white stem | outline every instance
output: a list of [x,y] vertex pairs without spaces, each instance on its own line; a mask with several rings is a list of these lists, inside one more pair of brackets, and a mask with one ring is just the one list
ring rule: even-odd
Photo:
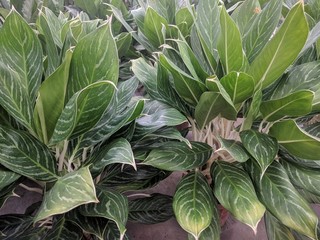
[[35,188],[29,187],[21,183],[20,182],[19,186],[27,190],[32,192],[36,192],[40,194],[43,194],[43,190],[40,188]]
[[66,139],[64,142],[64,146],[62,151],[59,157],[58,171],[62,171],[63,167],[64,160],[65,156],[66,153],[68,148],[68,143],[69,143]]

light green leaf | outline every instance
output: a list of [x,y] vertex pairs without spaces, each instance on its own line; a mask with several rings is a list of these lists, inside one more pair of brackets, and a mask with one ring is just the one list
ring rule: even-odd
[[144,224],[154,224],[166,221],[170,219],[174,215],[172,207],[172,197],[170,196],[156,193],[144,198],[140,198],[129,201],[129,221],[136,222]]
[[45,239],[56,240],[64,240],[68,239],[73,240],[80,240],[83,235],[83,233],[81,229],[73,224],[69,221],[63,216],[57,218],[57,220],[53,222],[52,228],[49,230],[45,236]]
[[100,119],[113,98],[115,90],[115,87],[113,83],[108,81],[102,81],[91,84],[78,92],[72,97],[66,105],[59,118],[50,141],[50,144],[54,144],[69,138],[73,138],[82,134],[93,128]]
[[283,146],[289,153],[301,158],[305,159],[316,160],[320,160],[320,139],[311,135],[302,129],[292,120],[287,120],[275,123],[270,129],[269,134],[277,139],[279,144]]
[[261,10],[260,4],[258,0],[246,0],[238,7],[232,12],[231,16],[234,21],[237,25],[240,32],[242,36],[245,36],[251,28],[252,24],[259,14]]
[[196,171],[189,174],[182,178],[177,187],[174,195],[173,202],[173,207],[176,218],[181,227],[186,231],[194,236],[194,238],[198,240],[200,235],[210,224],[212,220],[214,208],[214,200],[213,196],[212,191],[205,178],[200,172]]
[[0,190],[1,190],[5,187],[11,184],[21,177],[21,175],[9,170],[2,168],[0,168]]
[[41,131],[45,144],[51,138],[55,128],[57,122],[64,108],[65,104],[64,100],[66,93],[66,89],[69,76],[69,68],[72,55],[72,51],[67,51],[64,62],[60,66],[57,70],[44,81],[41,86],[39,91],[35,109],[34,118],[39,120],[37,128]]
[[74,2],[76,6],[80,7],[80,8],[88,13],[92,18],[97,17],[98,11],[99,9],[98,4],[102,3],[99,1],[101,0],[93,0],[89,1],[85,0],[75,0]]
[[40,142],[27,132],[15,130],[1,126],[0,127],[0,163],[7,168],[15,172],[27,177],[35,179],[41,181],[46,181],[51,182],[57,180],[58,176],[57,175],[56,161],[54,156],[47,147],[47,146]]
[[153,8],[149,7],[148,7],[146,11],[146,14],[144,20],[144,33],[153,46],[157,48],[161,45],[164,44],[164,38],[162,30],[163,26],[165,29],[168,25],[168,23],[166,19],[158,14]]
[[304,45],[308,35],[308,27],[303,8],[303,3],[299,2],[291,9],[280,29],[271,40],[267,43],[258,56],[257,56],[248,70],[249,75],[253,76],[256,86],[262,84],[262,88],[267,87],[280,77],[287,68],[296,58]]
[[317,187],[320,182],[319,170],[305,167],[292,163],[282,160],[284,161],[281,161],[282,166],[286,169],[288,175],[293,185],[304,189],[316,195],[320,196],[320,191],[318,187]]
[[255,162],[251,160],[251,164],[248,168],[257,190],[260,201],[265,205],[268,211],[285,225],[288,227],[306,235],[313,239],[317,239],[316,234],[318,220],[317,216],[306,201],[297,191],[291,183],[284,168],[278,162],[274,161],[268,168],[263,176],[261,178],[257,173],[261,172],[259,168]]
[[175,21],[177,26],[183,35],[185,37],[186,37],[190,34],[190,30],[194,22],[193,16],[192,15],[186,7],[183,7],[176,12]]
[[258,223],[259,223],[265,212],[265,207],[261,204],[256,195],[255,190],[250,178],[245,171],[231,164],[224,162],[215,162],[211,169],[211,175],[213,180],[214,188],[214,194],[221,204],[225,208],[237,219],[242,222],[251,227],[254,232],[256,233]]
[[195,109],[195,118],[199,127],[202,129],[212,120],[220,114],[223,117],[230,120],[234,120],[236,117],[237,112],[234,107],[233,104],[226,100],[224,96],[219,92],[204,92],[201,96],[200,100],[198,104]]
[[125,226],[128,218],[128,199],[124,196],[117,192],[113,190],[107,189],[109,190],[97,188],[97,196],[99,200],[99,203],[89,204],[84,205],[80,207],[80,213],[85,216],[96,217],[102,217],[114,221],[117,225],[121,235],[120,240],[122,240],[126,230]]
[[265,215],[265,223],[268,239],[277,240],[295,240],[295,239],[290,229],[277,220],[272,214],[267,211]]
[[59,179],[49,191],[45,193],[43,201],[34,219],[34,223],[51,216],[64,213],[69,211],[81,205],[94,202],[94,203],[98,202],[96,194],[95,186],[88,167],[84,167],[72,172],[67,174]]
[[178,67],[170,60],[162,54],[159,56],[160,62],[172,75],[175,89],[180,96],[181,97],[188,103],[194,106],[199,102],[200,97],[202,94],[206,89],[205,85],[201,82],[196,80],[184,72]]
[[242,141],[242,143],[245,148],[259,165],[261,169],[262,173],[262,177],[268,167],[274,160],[277,154],[278,150],[278,144],[276,139],[266,134],[262,133],[252,130],[246,130],[241,132],[240,133],[240,137]]
[[227,74],[233,71],[239,71],[246,68],[247,64],[247,60],[243,52],[242,46],[242,42],[240,33],[236,25],[232,19],[229,15],[224,7],[222,7],[220,13],[220,20],[221,32],[218,40],[217,47],[220,58],[222,64],[224,69],[224,73]]
[[91,84],[96,82],[108,80],[116,84],[118,80],[119,72],[119,63],[117,49],[115,41],[111,33],[110,22],[101,26],[97,29],[84,37],[79,41],[74,50],[71,62],[70,73],[67,90],[67,101],[77,92]]
[[318,90],[320,85],[318,77],[320,72],[320,61],[313,61],[315,62],[310,62],[296,66],[292,67],[289,72],[287,77],[280,80],[280,82],[272,93],[271,99],[278,99],[299,91],[302,90],[310,90],[314,92]]
[[218,38],[220,33],[220,29],[219,18],[220,14],[217,0],[201,0],[197,6],[196,13],[196,18],[195,22],[198,34],[205,52],[208,60],[213,56],[218,57],[217,50],[217,46]]
[[317,22],[317,23],[311,30],[307,40],[303,48],[300,53],[301,56],[308,48],[309,48],[318,41],[318,40],[320,36],[320,22]]
[[152,166],[161,169],[171,171],[181,171],[190,170],[203,165],[210,157],[212,153],[212,148],[208,145],[204,143],[196,142],[190,142],[192,147],[193,148],[189,148],[185,143],[177,142],[169,142],[156,149],[153,149],[147,157],[143,162],[143,164]]
[[221,146],[219,150],[224,150],[228,152],[232,158],[238,162],[244,162],[248,160],[249,158],[249,157],[243,146],[242,147],[241,143],[234,140],[224,139],[220,137],[218,137],[219,143],[220,141]]
[[169,23],[173,24],[174,22],[175,13],[176,9],[176,5],[175,0],[147,0],[147,4],[157,11],[161,16],[165,18],[168,22]]
[[262,102],[260,107],[260,111],[264,119],[269,122],[274,121],[281,119],[285,117],[295,117],[304,116],[311,112],[312,108],[312,103],[314,96],[314,92],[307,90],[303,90],[296,92],[279,99],[276,99]]
[[41,83],[42,71],[42,49],[38,38],[31,28],[19,14],[13,9],[6,18],[6,19],[1,29],[0,38],[0,76],[0,104],[13,116],[25,126],[30,129],[32,129],[32,108],[36,98],[38,89]]
[[252,62],[255,58],[258,55],[269,40],[279,23],[279,20],[281,16],[282,0],[273,0],[268,2],[267,6],[263,9],[261,13],[259,13],[260,9],[255,9],[254,15],[257,15],[254,21],[250,22],[248,31],[244,37],[243,42],[246,54],[248,58],[249,62]]
[[246,114],[246,117],[243,124],[242,125],[242,129],[244,130],[251,129],[253,122],[259,115],[260,114],[260,110],[259,110],[262,100],[262,96],[261,85],[259,89],[253,94],[252,100],[250,104],[249,108]]
[[254,91],[254,81],[252,77],[242,72],[230,72],[230,73],[221,78],[220,81],[221,84],[229,95],[231,99],[234,104],[241,103],[252,96]]
[[104,170],[104,168],[108,165],[116,163],[127,164],[131,165],[135,169],[136,169],[136,165],[130,143],[125,139],[123,138],[118,138],[110,143],[106,146],[103,146],[101,150],[97,152],[97,153],[94,157],[93,155],[92,164],[90,170],[93,175],[97,175]]

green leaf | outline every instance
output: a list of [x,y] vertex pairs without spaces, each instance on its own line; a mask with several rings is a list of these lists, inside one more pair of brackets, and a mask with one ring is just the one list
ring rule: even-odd
[[207,182],[205,178],[200,172],[196,171],[189,174],[182,178],[177,187],[174,195],[173,202],[173,209],[177,220],[180,225],[184,230],[193,235],[195,239],[199,239],[200,234],[210,225],[213,216],[214,206],[214,200],[212,192],[210,187]]
[[289,228],[285,226],[275,218],[272,214],[267,211],[265,217],[265,223],[268,239],[279,240],[295,240],[295,239],[292,233]]
[[247,153],[243,147],[241,143],[234,140],[224,139],[220,137],[218,137],[219,143],[220,141],[221,147],[220,146],[219,150],[224,150],[228,152],[232,158],[238,162],[244,162],[248,160],[249,158],[248,154]]
[[251,164],[248,168],[257,190],[260,201],[265,205],[268,211],[285,225],[288,227],[306,235],[313,239],[317,239],[316,234],[318,220],[317,216],[306,201],[297,191],[291,183],[284,168],[278,162],[274,161],[268,168],[263,176],[259,178],[260,169],[254,161],[251,161]]
[[269,134],[277,139],[279,144],[283,146],[289,153],[295,156],[305,159],[316,160],[320,160],[320,139],[311,135],[302,129],[292,120],[287,120],[275,123],[270,129]]
[[174,0],[147,0],[147,4],[157,11],[161,16],[165,18],[168,22],[173,24],[174,22],[175,13],[176,9],[176,1]]
[[177,142],[169,142],[156,149],[153,149],[147,157],[143,162],[143,164],[148,165],[161,169],[171,171],[181,171],[190,170],[203,165],[210,157],[212,153],[212,148],[208,145],[204,143],[196,142],[190,142],[192,147],[193,148],[189,148],[185,143]]
[[215,162],[211,169],[211,173],[214,185],[214,194],[221,204],[225,208],[237,219],[242,222],[251,227],[254,232],[256,233],[258,223],[259,223],[265,212],[265,208],[258,199],[253,185],[250,178],[245,171],[231,164],[224,162]]
[[274,160],[277,154],[278,150],[278,144],[276,139],[266,134],[261,133],[253,130],[247,130],[240,132],[240,137],[245,148],[259,165],[263,176],[264,173],[268,167]]
[[218,1],[214,0],[201,0],[197,6],[196,13],[196,18],[195,22],[198,34],[200,35],[200,39],[202,39],[201,43],[205,51],[208,61],[213,54],[217,59],[217,44],[220,31],[219,17],[220,13],[219,12]]
[[316,195],[320,196],[320,191],[317,187],[320,182],[320,178],[318,169],[314,169],[301,166],[298,165],[287,161],[282,160],[281,162],[282,166],[286,169],[288,175],[293,185],[304,189]]
[[47,147],[47,146],[40,142],[27,132],[15,130],[8,128],[0,126],[0,144],[1,148],[0,155],[0,163],[7,168],[15,172],[27,177],[35,179],[41,181],[46,181],[51,182],[57,180],[58,176],[57,175],[56,161],[53,155]]
[[180,96],[182,98],[188,103],[194,106],[198,103],[201,95],[205,90],[205,85],[201,82],[196,80],[184,72],[178,67],[170,60],[162,54],[159,56],[160,62],[170,73],[171,73],[173,77],[173,81],[175,89]]
[[33,229],[32,228],[32,218],[33,217],[24,215],[13,214],[11,215],[6,215],[0,216],[0,228],[1,230],[0,235],[4,240],[17,239],[17,237],[24,237],[20,235],[25,235],[29,228]]
[[45,143],[52,137],[56,124],[64,108],[65,103],[64,101],[66,93],[66,89],[69,76],[69,68],[72,55],[72,51],[67,51],[64,62],[60,65],[58,69],[43,82],[41,86],[39,91],[35,109],[35,120],[38,116],[39,120],[39,125],[38,127],[41,132]]
[[34,222],[37,222],[51,216],[64,213],[69,211],[81,205],[94,202],[98,202],[95,189],[93,180],[88,167],[84,167],[73,172],[67,174],[59,179],[49,191],[45,193],[43,201],[34,219]]
[[117,225],[112,221],[108,221],[108,222],[105,229],[104,236],[102,240],[107,239],[112,239],[129,240],[128,236],[126,234],[122,235],[119,232]]
[[100,119],[110,103],[114,95],[115,91],[115,87],[113,83],[109,81],[102,81],[91,84],[78,92],[72,97],[66,105],[61,114],[59,118],[54,131],[51,139],[49,144],[54,144],[69,138],[73,138],[82,134],[93,128]]
[[278,120],[287,117],[295,117],[304,116],[311,112],[312,108],[312,103],[314,96],[313,92],[309,90],[303,90],[296,92],[282,98],[262,102],[260,108],[264,120],[269,121],[269,122]]
[[179,29],[185,38],[186,37],[190,34],[190,29],[191,29],[194,22],[193,16],[192,15],[189,11],[187,7],[183,7],[176,12],[175,19],[176,24]]
[[265,46],[252,63],[248,70],[249,75],[253,76],[256,86],[262,84],[262,88],[267,87],[280,77],[287,68],[296,58],[304,45],[308,35],[308,26],[303,9],[303,5],[300,1],[291,9],[284,22],[276,34]]
[[92,163],[90,170],[93,175],[97,175],[103,171],[106,166],[112,164],[116,163],[127,164],[133,166],[134,169],[136,169],[136,165],[130,143],[125,139],[123,138],[118,138],[113,141],[106,146],[105,146],[93,156]]
[[219,92],[204,92],[201,96],[200,100],[198,104],[195,109],[195,118],[199,127],[202,129],[212,120],[220,114],[221,114],[221,116],[227,119],[232,120],[236,119],[236,116],[237,112],[234,107],[232,103],[232,102],[226,100],[226,98]]
[[128,201],[126,197],[117,192],[113,190],[107,189],[109,190],[104,190],[97,188],[97,196],[99,200],[99,203],[91,204],[87,204],[80,207],[80,213],[86,216],[95,217],[102,217],[114,221],[117,225],[121,235],[120,239],[123,239],[126,230],[125,226],[128,218]]
[[54,222],[52,227],[46,235],[45,234],[45,239],[58,240],[64,239],[77,240],[82,238],[83,233],[81,229],[70,222],[65,220],[67,219],[63,216],[61,216],[55,221]]
[[167,27],[168,23],[166,19],[158,14],[153,8],[149,7],[148,7],[146,11],[146,14],[144,20],[144,32],[146,36],[153,46],[157,48],[161,45],[164,44],[164,36],[162,30],[162,29]]
[[76,6],[80,7],[80,8],[88,13],[92,18],[97,17],[98,11],[99,9],[98,4],[102,3],[99,1],[101,0],[93,0],[89,1],[83,0],[75,0],[74,2]]
[[32,107],[35,101],[41,81],[42,73],[42,49],[38,38],[33,31],[21,16],[14,10],[12,10],[6,19],[1,29],[0,40],[0,76],[0,103],[8,112],[25,126],[30,129],[32,129]]
[[130,33],[122,33],[118,35],[115,40],[116,40],[117,50],[118,48],[118,53],[119,57],[125,56],[125,55],[128,51],[131,45],[132,39],[132,37]]
[[320,85],[318,78],[320,71],[320,61],[313,61],[315,62],[310,62],[296,66],[292,67],[289,72],[287,77],[280,80],[280,82],[272,93],[271,99],[278,99],[299,91],[304,90],[310,90],[314,92],[318,90]]
[[172,207],[172,197],[170,196],[156,193],[144,198],[140,198],[129,201],[129,221],[136,222],[144,224],[154,224],[166,221],[170,219],[174,215]]
[[0,190],[1,190],[5,187],[13,183],[21,177],[21,175],[9,170],[2,168],[0,168]]
[[217,47],[221,62],[223,66],[226,75],[232,71],[239,71],[246,68],[247,60],[243,52],[242,46],[242,42],[240,33],[236,25],[232,19],[229,15],[224,7],[222,7],[220,13],[220,20],[221,32],[218,40]]
[[110,23],[101,26],[97,29],[84,37],[79,41],[74,50],[71,62],[70,73],[67,90],[67,101],[77,92],[93,83],[108,80],[116,84],[118,80],[119,72],[119,62],[116,44],[111,33]]
[[258,55],[269,40],[277,26],[278,26],[281,15],[282,4],[282,0],[273,0],[268,2],[267,6],[263,9],[261,13],[257,12],[261,9],[255,9],[254,15],[257,15],[253,22],[250,22],[248,27],[249,29],[247,33],[243,39],[243,43],[247,57],[248,57],[249,62],[252,62],[255,58]]
[[222,78],[221,77],[220,82],[221,84],[229,95],[231,99],[234,104],[241,103],[251,97],[252,97],[254,90],[254,82],[252,77],[242,72],[231,72]]

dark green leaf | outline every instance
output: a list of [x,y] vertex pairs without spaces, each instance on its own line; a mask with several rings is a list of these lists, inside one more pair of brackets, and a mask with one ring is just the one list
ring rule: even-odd
[[268,239],[279,240],[295,240],[295,239],[292,233],[289,228],[284,225],[275,218],[271,213],[267,212],[266,213],[265,218],[265,222]]

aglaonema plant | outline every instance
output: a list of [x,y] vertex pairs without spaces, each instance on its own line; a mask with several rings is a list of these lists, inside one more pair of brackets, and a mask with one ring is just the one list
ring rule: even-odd
[[[143,98],[134,95],[140,83],[136,78],[128,75],[125,68],[121,68],[119,56],[126,58],[130,51],[123,39],[132,38],[130,34],[124,33],[113,37],[111,19],[105,21],[98,19],[90,20],[89,16],[83,12],[73,18],[61,13],[57,16],[48,8],[42,8],[34,24],[29,24],[14,8],[7,14],[0,30],[0,152],[0,205],[1,209],[18,186],[43,194],[43,199],[26,210],[24,214],[9,214],[0,216],[0,229],[1,239],[127,239],[126,224],[128,220],[152,223],[166,220],[172,216],[172,197],[161,194],[155,194],[132,200],[126,192],[149,188],[168,176],[170,172],[140,162],[146,155],[155,156],[160,153],[161,148],[168,149],[168,156],[174,156],[176,151],[185,148],[184,154],[190,157],[208,158],[212,150],[207,144],[190,142],[174,127],[187,121],[186,117],[174,108],[156,101],[147,101]],[[33,188],[25,185],[26,178],[33,183]],[[160,149],[158,153],[151,150],[156,147]]]
[[[228,9],[219,1],[202,0],[194,6],[187,1],[182,5],[167,1],[146,1],[137,9],[132,12],[137,28],[132,36],[147,50],[153,50],[153,58],[142,58],[132,61],[132,69],[135,75],[145,87],[149,98],[165,103],[177,109],[188,118],[193,140],[208,143],[215,152],[202,158],[187,157],[187,145],[175,150],[176,154],[170,158],[167,152],[170,148],[161,150],[155,149],[141,159],[143,164],[170,171],[187,171],[187,175],[180,181],[173,199],[173,209],[180,226],[189,233],[190,239],[220,239],[220,224],[216,203],[220,204],[237,219],[250,227],[256,232],[258,223],[264,217],[269,239],[286,239],[305,238],[318,239],[317,227],[319,219],[309,203],[319,203],[318,199],[320,193],[317,189],[319,178],[320,141],[319,136],[319,66],[318,1],[312,1],[306,4],[302,1],[291,2],[278,0],[260,1],[247,0]],[[130,32],[130,26],[115,8],[115,15]],[[184,12],[182,24],[178,24],[182,10]]]

